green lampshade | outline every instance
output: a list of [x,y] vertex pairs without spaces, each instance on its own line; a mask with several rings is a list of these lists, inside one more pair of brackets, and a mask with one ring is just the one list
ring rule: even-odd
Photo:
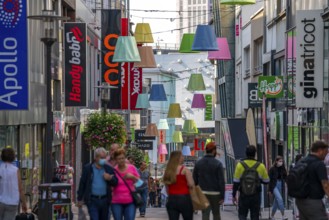
[[199,91],[206,90],[206,89],[203,78],[202,74],[191,74],[188,85],[187,90],[190,91]]
[[158,130],[168,130],[169,129],[169,125],[168,124],[167,119],[160,119],[157,126]]
[[113,57],[113,62],[141,62],[141,59],[138,50],[136,41],[134,37],[132,36],[120,36],[117,41]]
[[171,103],[169,107],[169,109],[168,113],[167,118],[181,118],[182,116],[180,105],[179,103]]
[[255,4],[256,2],[256,0],[221,0],[220,3],[220,4],[231,5],[244,5]]
[[191,33],[185,33],[182,38],[179,50],[180,53],[198,53],[198,51],[192,51],[192,45],[194,41],[195,34]]
[[174,131],[173,138],[172,136],[172,141],[175,143],[183,143],[183,141],[182,132],[180,131]]
[[140,109],[146,108],[150,108],[150,104],[148,98],[148,94],[142,93],[143,94],[138,94],[138,96],[135,108]]
[[184,121],[183,130],[181,130],[185,133],[190,134],[197,134],[198,132],[198,130],[194,121],[194,120],[189,119]]

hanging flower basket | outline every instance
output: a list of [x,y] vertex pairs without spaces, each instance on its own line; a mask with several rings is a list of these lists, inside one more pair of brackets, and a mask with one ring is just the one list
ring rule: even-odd
[[124,144],[126,141],[126,133],[125,122],[122,116],[112,113],[107,114],[103,115],[99,113],[92,113],[88,118],[83,134],[86,142],[89,146],[94,149],[98,147],[105,147],[109,150],[109,146],[113,143]]

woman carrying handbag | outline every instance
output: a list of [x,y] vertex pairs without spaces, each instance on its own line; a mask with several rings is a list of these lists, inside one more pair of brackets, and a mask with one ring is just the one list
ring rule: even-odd
[[182,215],[184,220],[193,220],[193,207],[191,198],[190,193],[190,189],[193,189],[194,185],[194,181],[191,173],[187,168],[182,165],[184,160],[183,156],[181,151],[172,151],[164,174],[163,180],[167,188],[168,196],[168,201],[166,205],[167,210],[169,218],[169,220],[179,220],[180,215]]

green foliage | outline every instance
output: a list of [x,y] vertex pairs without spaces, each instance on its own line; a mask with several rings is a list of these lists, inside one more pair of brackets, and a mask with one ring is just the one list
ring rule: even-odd
[[126,141],[126,133],[125,122],[122,116],[112,113],[107,114],[103,115],[99,113],[92,113],[88,118],[83,134],[86,142],[91,148],[104,147],[108,148],[113,143],[124,144]]
[[131,157],[135,163],[135,165],[138,169],[139,168],[141,164],[144,160],[144,156],[143,151],[135,147],[131,147],[127,149],[126,154],[127,157]]

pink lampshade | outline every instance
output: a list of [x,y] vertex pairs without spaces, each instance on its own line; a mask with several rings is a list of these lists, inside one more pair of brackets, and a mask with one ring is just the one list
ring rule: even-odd
[[219,49],[218,51],[209,51],[208,54],[208,59],[211,60],[230,60],[231,58],[231,56],[228,43],[226,38],[217,38],[217,41]]
[[165,144],[159,144],[158,147],[158,154],[160,155],[164,155],[168,154],[168,152]]
[[203,94],[194,94],[191,106],[191,108],[206,108],[206,104],[205,99]]

